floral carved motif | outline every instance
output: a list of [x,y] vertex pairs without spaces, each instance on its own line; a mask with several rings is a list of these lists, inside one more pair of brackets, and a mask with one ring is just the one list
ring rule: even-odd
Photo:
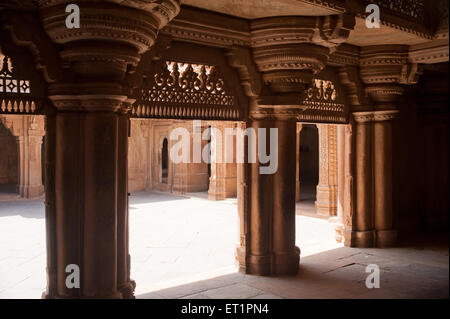
[[306,95],[302,102],[307,108],[305,112],[299,115],[299,120],[304,121],[313,120],[321,122],[328,122],[341,123],[346,121],[346,115],[347,113],[344,101],[341,95],[332,81],[320,79],[314,79],[312,86],[306,91]]

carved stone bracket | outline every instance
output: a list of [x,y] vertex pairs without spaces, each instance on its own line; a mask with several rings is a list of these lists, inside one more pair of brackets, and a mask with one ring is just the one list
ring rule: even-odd
[[335,15],[337,16],[314,17],[288,17],[266,18],[252,21],[250,26],[254,59],[259,70],[263,75],[264,83],[269,86],[274,93],[292,93],[304,90],[311,81],[315,74],[319,73],[325,66],[330,55],[341,42],[345,41],[354,25],[354,18],[346,15]]
[[420,69],[416,63],[409,63],[409,50],[408,46],[400,45],[381,45],[377,46],[362,47],[360,60],[361,70],[361,79],[367,84],[393,83],[408,84],[412,84],[417,83],[420,73]]

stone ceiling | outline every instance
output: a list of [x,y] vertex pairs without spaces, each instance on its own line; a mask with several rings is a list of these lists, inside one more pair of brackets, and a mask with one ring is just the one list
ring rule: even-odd
[[248,19],[252,19],[275,16],[306,15],[314,15],[316,16],[334,14],[338,12],[338,10],[325,7],[321,7],[317,5],[313,5],[300,0],[226,0],[181,0],[182,4],[205,9],[234,16]]

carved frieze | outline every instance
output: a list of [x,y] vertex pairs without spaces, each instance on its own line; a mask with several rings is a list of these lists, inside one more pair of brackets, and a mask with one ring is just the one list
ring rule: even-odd
[[201,64],[195,64],[170,61],[160,61],[155,68],[155,72],[152,76],[145,78],[142,86],[138,91],[135,103],[132,110],[132,115],[138,117],[198,118],[207,119],[239,119],[241,115],[237,105],[235,97],[227,87],[222,76],[216,66]]

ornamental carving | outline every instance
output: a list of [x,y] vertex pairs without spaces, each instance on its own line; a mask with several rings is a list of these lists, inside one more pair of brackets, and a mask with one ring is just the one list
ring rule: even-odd
[[302,104],[307,107],[305,111],[298,115],[298,119],[301,121],[308,121],[308,120],[320,122],[342,123],[347,121],[347,112],[344,100],[337,88],[335,82],[330,80],[318,79],[314,79],[311,87],[307,90]]
[[170,61],[160,61],[153,75],[144,78],[142,86],[137,93],[137,98],[132,110],[132,115],[136,117],[189,118],[216,119],[240,119],[240,113],[236,103],[235,97],[226,86],[224,80],[216,66],[201,64],[195,64]]
[[3,55],[0,50],[0,114],[32,114],[39,113],[41,106],[41,100],[38,98],[32,95],[30,80],[23,77],[16,73],[10,57]]
[[313,17],[287,17],[267,18],[254,20],[250,23],[251,45],[253,49],[254,60],[263,77],[264,83],[270,87],[273,92],[280,93],[293,93],[303,90],[321,70],[325,68],[330,55],[336,50],[337,46],[346,40],[355,23],[354,17],[347,15],[335,15],[337,16]]
[[425,18],[424,0],[392,0],[388,1],[384,0],[371,0],[365,2],[369,3],[373,3],[379,5],[382,10],[386,9],[391,12],[398,16],[401,16],[408,19],[419,22],[423,22]]

